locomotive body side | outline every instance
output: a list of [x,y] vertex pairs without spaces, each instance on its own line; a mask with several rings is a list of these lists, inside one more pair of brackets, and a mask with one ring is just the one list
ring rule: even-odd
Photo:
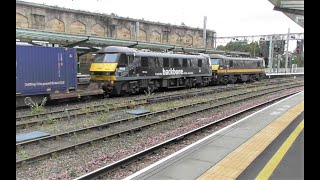
[[259,80],[265,76],[265,72],[264,61],[262,58],[252,58],[230,57],[225,56],[221,55],[213,54],[211,55],[210,56],[210,62],[213,73],[213,78],[214,84],[218,84],[220,83],[225,84],[229,83],[242,82],[250,81]]

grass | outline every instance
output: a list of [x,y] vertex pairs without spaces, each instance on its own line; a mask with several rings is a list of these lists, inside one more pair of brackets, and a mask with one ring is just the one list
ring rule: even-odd
[[134,101],[130,101],[130,103],[129,101],[127,105],[128,109],[132,109],[136,106],[136,102]]
[[23,159],[27,159],[28,157],[28,155],[25,150],[21,149],[18,151],[19,154]]
[[96,106],[95,108],[93,104],[89,106],[88,109],[89,111],[93,111],[96,110]]
[[144,120],[148,120],[146,121],[151,120],[155,117],[153,115],[149,115],[145,117]]
[[97,120],[101,122],[104,122],[108,120],[109,114],[107,113],[100,113],[102,114],[98,115]]
[[206,97],[192,97],[194,98],[186,99],[182,99],[173,101],[169,103],[166,102],[162,103],[161,103],[150,105],[147,109],[152,112],[159,111],[159,110],[163,110],[179,106],[183,106],[183,105],[195,103],[205,101],[209,99]]
[[53,116],[49,114],[48,114],[47,118],[44,122],[46,123],[44,124],[53,124],[54,123]]
[[145,96],[149,97],[154,95],[155,94],[151,92],[150,88],[148,88],[148,91],[145,91],[144,89],[145,95]]
[[104,111],[108,113],[110,109],[109,105],[106,100],[105,103],[104,102],[103,107],[106,109]]
[[47,100],[47,97],[45,97],[40,104],[36,103],[34,103],[31,99],[30,97],[30,101],[29,99],[30,103],[31,110],[30,114],[35,115],[33,114],[38,114],[44,112],[44,106]]
[[31,107],[31,113],[32,115],[37,114],[44,112],[44,110],[43,106],[37,104]]
[[90,112],[92,107],[83,107],[79,110],[84,113],[89,113]]
[[155,104],[148,107],[147,109],[152,112],[161,110],[168,109],[170,106],[170,104],[166,103],[162,103],[158,104]]

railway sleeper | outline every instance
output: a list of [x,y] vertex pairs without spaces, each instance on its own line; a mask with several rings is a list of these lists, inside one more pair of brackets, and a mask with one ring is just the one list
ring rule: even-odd
[[18,151],[24,148],[20,145],[17,145],[16,147],[16,151],[17,149]]
[[176,143],[175,141],[175,144],[179,143],[177,142],[180,141],[180,140],[186,138],[183,136],[180,137],[175,139]]
[[136,158],[138,159],[134,162],[142,161],[144,158],[144,156],[140,156]]
[[53,152],[52,154],[51,152],[51,157],[54,158],[58,157],[57,156],[57,152]]
[[27,161],[22,161],[20,164],[21,167],[23,167],[28,164]]
[[41,140],[38,141],[41,146],[43,146],[45,144],[43,140],[39,139]]

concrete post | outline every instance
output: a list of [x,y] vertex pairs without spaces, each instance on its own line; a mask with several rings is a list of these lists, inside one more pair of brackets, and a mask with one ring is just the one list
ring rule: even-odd
[[207,18],[208,17],[204,16],[204,21],[203,34],[203,48],[206,48],[206,24]]
[[134,40],[139,41],[139,22],[136,22],[136,39]]
[[214,36],[214,48],[216,51],[216,39],[217,35],[215,31]]
[[273,39],[272,35],[270,39],[269,50],[269,59],[268,57],[269,61],[269,66],[270,72],[273,72],[272,65],[273,65],[272,61],[273,63]]
[[279,73],[280,66],[281,54],[278,54],[278,58],[277,56],[278,60],[278,62],[277,65],[278,63],[277,68],[277,73]]
[[285,73],[289,72],[287,71],[288,63],[288,52],[289,42],[290,28],[288,28],[287,43],[286,49],[286,53],[285,68]]

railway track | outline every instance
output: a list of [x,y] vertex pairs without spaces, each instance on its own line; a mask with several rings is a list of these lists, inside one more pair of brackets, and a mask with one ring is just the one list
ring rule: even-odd
[[[247,97],[243,97],[239,99],[226,101],[222,103],[217,103],[218,99],[219,101],[233,97],[237,97],[243,95],[249,95],[254,92],[248,92],[229,95],[204,101],[190,104],[150,113],[143,115],[137,116],[132,118],[128,118],[106,123],[99,125],[86,128],[79,129],[46,137],[24,142],[18,143],[16,145],[16,150],[18,151],[24,147],[29,146],[33,144],[43,144],[47,142],[50,142],[64,138],[68,140],[70,136],[77,135],[81,133],[85,133],[92,132],[94,129],[97,134],[97,137],[89,140],[74,143],[73,141],[68,145],[64,147],[53,150],[47,150],[44,152],[25,159],[20,159],[16,161],[16,165],[20,166],[25,163],[47,158],[55,155],[60,152],[72,149],[76,149],[81,146],[91,144],[97,141],[103,140],[107,140],[112,137],[122,136],[121,135],[133,133],[136,131],[140,131],[141,129],[149,127],[153,125],[183,117],[196,113],[215,108],[219,106],[227,105],[238,102],[276,92],[290,88],[298,87],[303,85],[296,84],[294,85],[277,88],[272,87],[272,88],[261,90],[258,94]],[[176,115],[156,121],[152,122],[148,121],[144,121],[144,123],[141,123],[132,128],[122,129],[118,131],[110,132],[103,135],[98,131],[102,131],[102,129],[110,127],[112,125],[119,125],[119,126],[125,122],[129,122],[132,123],[132,120],[137,120],[145,117],[163,114],[173,111],[204,104],[207,104],[207,107],[202,108],[199,110],[193,111],[189,111],[179,115]],[[214,105],[210,104],[210,103],[214,102]],[[114,129],[120,129],[119,127]]]
[[[123,102],[116,104],[112,104],[112,107],[100,104],[98,105],[71,109],[54,111],[49,113],[43,113],[35,115],[31,115],[15,117],[17,121],[27,118],[33,118],[41,116],[46,117],[50,116],[50,120],[60,120],[69,119],[73,117],[77,117],[85,115],[97,113],[102,112],[107,112],[120,109],[131,108],[133,106],[131,102]],[[170,95],[163,96],[157,97],[145,98],[137,99],[134,104],[134,106],[138,106],[145,105],[153,103],[166,101],[192,97],[206,95],[219,92],[226,91],[237,90],[241,89],[257,87],[261,85],[261,83],[252,85],[244,86],[233,86],[215,87],[214,89],[210,89],[205,91],[199,90],[195,92],[189,93]],[[16,129],[28,127],[44,123],[47,119],[42,118],[35,120],[25,120],[22,122],[16,122]],[[263,85],[271,86],[280,82],[270,82]],[[58,116],[52,116],[55,114],[61,114]],[[85,109],[85,111],[82,110]]]
[[299,92],[295,92],[293,93],[287,94],[283,96],[272,99],[254,106],[238,112],[228,116],[215,121],[193,130],[183,134],[175,137],[144,150],[115,162],[81,176],[75,179],[76,180],[82,180],[103,179],[107,179],[106,176],[111,173],[117,170],[118,169],[122,169],[133,163],[140,162],[141,160],[150,156],[164,148],[168,149],[170,145],[171,146],[174,146],[180,143],[185,139],[189,137],[191,137],[195,135],[198,136],[201,131],[203,131],[208,128],[215,126],[222,122],[227,121],[244,113],[261,107],[267,104],[277,101],[294,94],[298,93]]
[[[150,97],[150,98],[143,96],[142,98],[141,96],[133,100],[121,102],[122,103],[103,103],[107,101],[105,100],[100,100],[101,104],[90,105],[83,107],[78,107],[70,108],[66,107],[62,109],[46,112],[41,113],[33,114],[22,115],[16,116],[16,121],[27,120],[27,119],[38,118],[49,115],[55,116],[53,115],[58,114],[70,113],[74,111],[78,111],[82,109],[90,109],[101,108],[105,106],[107,106],[111,108],[111,109],[117,107],[115,106],[120,106],[116,108],[125,108],[128,106],[121,106],[121,104],[127,104],[133,102],[140,102],[145,101],[149,99],[153,99],[157,97]],[[287,79],[272,79],[270,80],[264,80],[268,82],[256,82],[253,84],[249,84],[252,86],[256,86],[267,83],[271,83],[269,84],[275,83],[288,82],[289,80]],[[211,88],[214,89],[218,89],[216,90],[223,89],[221,90],[230,88],[229,89],[233,87],[238,88],[246,88],[242,86],[244,85],[234,84],[233,85],[225,86],[215,86]],[[160,98],[164,97],[177,96],[181,95],[181,92],[177,92],[165,94],[160,94],[156,96]],[[199,89],[192,93],[203,92],[201,91],[206,91],[208,90]],[[191,92],[185,92],[184,94],[190,93]],[[292,81],[294,81],[295,80],[290,80]]]
[[[95,110],[91,110],[86,112],[80,113],[75,114],[79,115],[91,113],[95,113],[101,111],[106,108],[107,107],[109,107],[109,110],[122,109],[132,106],[130,103],[135,102],[135,105],[143,105],[153,101],[153,99],[159,99],[157,98],[168,99],[176,99],[182,97],[181,93],[176,95],[167,95],[156,98],[150,97],[152,98],[139,98],[132,101],[127,101],[118,103],[110,104],[97,104],[95,105],[82,107],[65,109],[61,110],[51,111],[51,112],[35,114],[31,115],[20,116],[16,117],[16,121],[21,121],[22,119],[33,118],[37,117],[38,118],[44,116],[57,114],[64,113],[70,113],[73,111],[79,111],[82,109],[97,109]],[[191,92],[193,93],[188,94],[189,97],[197,95],[199,95],[207,93],[223,91],[231,90],[235,90],[237,88],[235,87],[220,87],[215,89],[201,92],[202,91]],[[56,119],[62,118],[66,118],[69,116],[67,115],[64,116],[56,117]],[[99,109],[99,108],[103,108],[103,109]],[[74,116],[76,115],[71,114]]]

